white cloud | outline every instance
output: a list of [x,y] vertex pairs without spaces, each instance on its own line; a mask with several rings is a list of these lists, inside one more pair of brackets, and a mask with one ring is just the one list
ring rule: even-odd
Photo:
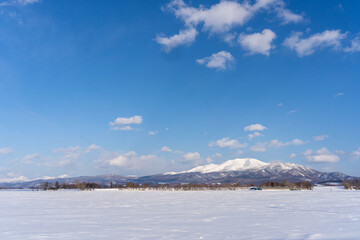
[[349,47],[344,48],[344,51],[347,52],[356,52],[360,51],[360,37],[357,37],[351,40],[351,46]]
[[170,37],[157,36],[156,40],[159,44],[163,46],[165,52],[169,52],[174,48],[178,47],[182,45],[189,45],[194,42],[198,33],[196,29],[194,28],[188,28],[190,29],[183,30],[179,32],[179,34],[174,35]]
[[276,7],[277,16],[281,19],[283,20],[283,24],[294,23],[298,23],[303,21],[304,19],[304,17],[302,15],[296,14],[287,9],[286,9],[282,7],[278,7],[277,9]]
[[198,8],[192,7],[188,5],[182,0],[173,0],[167,5],[167,9],[175,14],[176,17],[184,21],[185,25],[191,27],[195,27],[202,24],[204,31],[208,31],[211,33],[224,33],[229,31],[235,27],[242,26],[252,18],[258,12],[264,9],[268,10],[273,6],[277,12],[277,16],[281,18],[285,22],[300,22],[299,16],[285,9],[285,5],[282,0],[257,0],[254,4],[250,4],[250,1],[245,1],[242,3],[235,1],[222,1],[207,8],[202,5]]
[[312,162],[338,162],[340,159],[336,154],[332,153],[327,149],[325,147],[315,151],[310,150],[310,149],[306,151],[305,152],[304,154],[307,161]]
[[270,52],[270,50],[274,48],[274,45],[272,45],[272,41],[276,38],[276,34],[272,31],[269,29],[264,29],[261,33],[245,34],[240,34],[238,40],[241,46],[251,54],[262,54],[268,56],[269,56]]
[[277,148],[285,146],[296,145],[304,145],[305,143],[304,141],[299,139],[295,139],[291,141],[287,142],[282,142],[276,139],[273,140],[268,143],[268,146],[271,148]]
[[295,139],[291,141],[286,142],[282,142],[276,139],[273,140],[269,142],[260,142],[252,146],[250,149],[251,150],[255,152],[264,152],[269,148],[278,148],[286,146],[291,146],[304,145],[305,143],[304,141],[299,139]]
[[138,124],[141,124],[143,121],[142,116],[134,116],[129,118],[121,117],[116,118],[114,122],[110,122],[110,124],[111,126],[120,125]]
[[32,4],[41,2],[41,0],[6,0],[8,1],[4,1],[0,3],[0,7],[3,6],[23,6],[30,5]]
[[266,127],[261,124],[252,124],[250,125],[245,127],[244,130],[247,131],[262,131],[267,129],[267,127]]
[[292,110],[287,113],[288,114],[293,114],[299,112],[296,110]]
[[0,148],[0,154],[9,154],[15,151],[14,150],[13,148],[6,147],[8,148]]
[[95,144],[92,144],[90,145],[86,148],[85,153],[88,153],[92,151],[100,149],[101,147]]
[[298,156],[294,153],[293,153],[292,154],[291,153],[289,157],[291,158],[294,158]]
[[330,136],[326,135],[321,135],[319,136],[314,136],[313,139],[315,141],[322,141]]
[[160,151],[163,152],[172,152],[172,149],[170,147],[164,146],[163,146]]
[[112,129],[110,130],[120,131],[118,130],[123,131],[130,131],[134,129],[133,127],[129,126],[115,126],[110,128]]
[[281,107],[285,104],[281,103],[278,103],[277,106],[279,107]]
[[114,122],[110,122],[109,125],[110,125],[112,130],[121,130],[126,131],[133,130],[133,127],[132,127],[128,125],[135,124],[140,124],[144,121],[143,120],[142,116],[134,116],[132,117],[127,118],[123,117],[120,117],[116,118]]
[[346,37],[346,33],[342,34],[340,30],[326,30],[323,32],[314,34],[307,38],[301,38],[302,34],[301,32],[294,33],[289,37],[284,40],[284,45],[293,50],[295,50],[300,57],[307,56],[313,54],[315,50],[320,49],[326,47],[330,47],[333,49],[339,49],[341,45],[341,40]]
[[248,135],[248,136],[250,140],[256,137],[262,136],[262,134],[258,132],[255,132]]
[[356,157],[360,157],[360,146],[358,149],[352,152],[352,154]]
[[239,148],[243,148],[247,146],[247,144],[245,143],[239,143],[238,140],[234,139],[230,139],[229,137],[225,137],[225,138],[220,139],[216,141],[211,141],[208,145],[211,147],[218,147],[223,148],[228,147],[232,149]]
[[196,160],[199,160],[201,156],[200,157],[200,153],[196,152],[187,152],[189,153],[185,153],[183,156],[183,158],[184,162],[188,162]]
[[124,154],[121,154],[109,160],[108,163],[111,166],[121,167],[128,168],[134,168],[142,164],[141,163],[141,162],[151,160],[157,159],[155,155],[140,155],[140,156],[134,151],[130,151]]
[[199,64],[204,65],[209,68],[214,68],[218,70],[224,70],[230,67],[231,67],[231,65],[234,61],[234,59],[231,53],[224,51],[220,51],[220,52],[212,54],[210,57],[206,57],[201,59],[197,59],[196,62]]

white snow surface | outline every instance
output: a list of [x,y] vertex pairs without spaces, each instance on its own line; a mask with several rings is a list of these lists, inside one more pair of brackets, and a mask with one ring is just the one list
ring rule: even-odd
[[187,192],[157,191],[69,191],[0,191],[0,240],[18,240],[31,239],[35,240],[60,239],[83,240],[152,239],[157,240],[180,239],[237,239],[359,239],[360,233],[360,191],[349,191],[334,187],[323,187],[308,191],[191,191]]

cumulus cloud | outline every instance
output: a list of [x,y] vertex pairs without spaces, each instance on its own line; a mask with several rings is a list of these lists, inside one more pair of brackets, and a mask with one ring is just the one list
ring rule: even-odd
[[111,127],[112,126],[117,125],[122,125],[137,124],[141,124],[143,120],[142,117],[143,116],[132,116],[134,117],[126,118],[124,117],[120,117],[116,118],[114,122],[110,122]]
[[164,146],[163,146],[160,151],[163,152],[172,152],[172,149],[170,147]]
[[220,52],[212,54],[210,57],[206,57],[201,59],[197,59],[196,62],[199,64],[204,65],[209,68],[214,68],[218,70],[225,70],[230,67],[231,67],[231,65],[234,61],[234,59],[231,53],[224,51],[220,51]]
[[333,49],[339,49],[341,45],[341,41],[346,37],[346,33],[342,34],[340,30],[325,30],[324,32],[318,33],[312,35],[307,38],[301,38],[302,34],[301,32],[297,32],[293,33],[290,37],[286,38],[283,44],[290,49],[295,50],[300,57],[311,55],[317,50],[322,48],[329,47]]
[[291,154],[290,154],[289,158],[294,158],[298,156],[294,153],[293,153]]
[[195,160],[199,160],[201,156],[200,157],[200,153],[196,152],[187,152],[189,153],[185,153],[183,156],[183,162],[190,162]]
[[338,162],[340,159],[337,155],[331,152],[326,148],[325,147],[318,150],[314,151],[310,149],[306,150],[304,154],[307,161],[312,162]]
[[120,117],[116,118],[114,122],[110,122],[109,124],[112,130],[121,130],[125,131],[130,130],[134,130],[132,129],[134,128],[129,125],[136,124],[140,124],[144,121],[143,120],[142,116],[134,116],[132,117],[127,118],[123,117]]
[[166,9],[174,13],[176,17],[184,21],[185,25],[191,27],[195,27],[202,24],[204,31],[208,31],[211,33],[222,33],[230,31],[234,27],[242,26],[252,18],[258,12],[264,9],[269,10],[272,6],[276,11],[278,16],[285,22],[298,22],[302,19],[290,11],[285,9],[285,5],[282,0],[258,0],[252,5],[248,0],[241,3],[234,1],[222,1],[207,8],[202,5],[198,8],[187,5],[183,0],[173,0],[168,4]]
[[229,137],[225,137],[225,138],[220,139],[216,141],[211,141],[208,145],[211,147],[218,147],[223,148],[228,147],[232,149],[239,148],[243,148],[247,146],[247,144],[245,143],[239,143],[239,141],[235,139],[230,139]]
[[252,124],[250,125],[245,127],[244,130],[247,131],[262,131],[267,129],[267,127],[266,127],[261,124]]
[[251,54],[262,54],[268,56],[269,56],[270,52],[270,50],[274,48],[273,41],[276,37],[276,35],[272,30],[268,29],[264,29],[261,33],[245,34],[240,34],[238,41],[243,48]]
[[169,52],[173,49],[182,45],[189,45],[194,42],[198,33],[196,29],[194,28],[188,28],[190,29],[183,30],[181,31],[177,34],[170,37],[158,36],[157,36],[156,40],[159,44],[163,46],[165,52]]
[[315,141],[322,141],[330,136],[326,135],[321,135],[319,136],[314,136],[313,139]]
[[0,148],[0,154],[9,154],[15,151],[14,150],[13,148],[6,147],[8,148]]

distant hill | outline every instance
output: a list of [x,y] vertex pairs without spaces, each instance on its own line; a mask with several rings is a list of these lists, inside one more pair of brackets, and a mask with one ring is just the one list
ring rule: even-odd
[[172,172],[140,177],[111,175],[86,176],[66,178],[40,179],[28,181],[5,183],[0,183],[0,187],[17,188],[27,188],[40,186],[41,183],[46,182],[53,183],[57,181],[60,183],[74,183],[78,181],[85,182],[90,182],[97,183],[101,185],[108,185],[112,182],[114,184],[125,184],[126,182],[147,183],[154,184],[165,183],[169,184],[188,183],[230,183],[253,184],[258,184],[270,181],[280,181],[287,180],[292,182],[307,181],[314,183],[329,182],[339,182],[350,179],[359,179],[339,172],[333,172],[327,173],[308,168],[301,165],[290,163],[266,163],[256,159],[248,158],[239,159],[229,160],[221,164],[210,164],[196,167],[187,171],[177,172]]
[[255,159],[246,158],[240,159],[229,160],[221,164],[210,164],[196,167],[187,171],[179,172],[171,172],[149,176],[140,177],[135,181],[141,183],[150,182],[161,183],[168,183],[172,184],[179,183],[225,183],[258,184],[269,181],[280,181],[287,180],[292,182],[303,181],[308,181],[314,183],[327,182],[331,181],[335,182],[339,182],[345,179],[355,179],[357,178],[342,173],[336,172],[327,173],[314,170],[297,164],[289,163],[266,163]]

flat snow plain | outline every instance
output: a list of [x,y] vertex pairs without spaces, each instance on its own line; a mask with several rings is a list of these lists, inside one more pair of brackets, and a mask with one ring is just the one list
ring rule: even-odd
[[0,240],[15,239],[52,239],[80,240],[112,239],[214,239],[360,239],[360,191],[348,191],[335,187],[318,187],[311,191],[206,191],[184,192],[142,191],[37,191],[0,191]]

